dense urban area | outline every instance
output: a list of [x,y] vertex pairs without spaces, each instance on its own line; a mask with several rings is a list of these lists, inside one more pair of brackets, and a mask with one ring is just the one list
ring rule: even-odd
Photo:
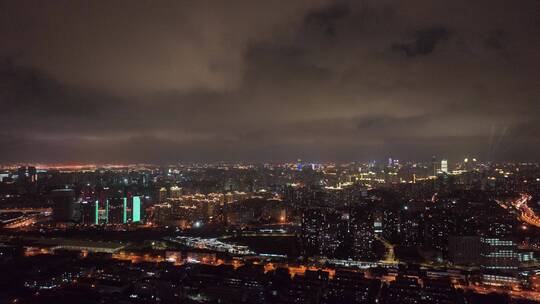
[[0,276],[0,303],[350,303],[537,303],[540,299],[540,165],[536,163],[490,163],[471,158],[453,162],[433,157],[432,161],[417,163],[389,159],[385,162],[312,164],[300,160],[290,163],[246,164],[106,165],[30,165],[26,164],[4,165],[0,171],[0,267],[4,275]]

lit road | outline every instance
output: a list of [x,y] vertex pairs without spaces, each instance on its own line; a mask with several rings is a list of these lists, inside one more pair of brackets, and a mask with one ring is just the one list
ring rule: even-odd
[[3,214],[12,215],[17,215],[17,213],[21,213],[22,215],[15,217],[11,217],[5,220],[0,220],[0,226],[2,223],[4,228],[13,229],[17,229],[26,228],[31,226],[35,224],[39,221],[41,217],[51,215],[51,208],[18,208],[16,209],[0,209],[0,214],[5,215]]
[[0,213],[12,213],[16,212],[27,213],[31,212],[48,213],[52,213],[52,208],[13,208],[9,209],[0,209]]
[[381,242],[385,247],[387,250],[383,262],[388,263],[398,263],[398,262],[395,258],[395,256],[394,245],[393,245],[386,240],[380,236],[376,235],[375,238]]
[[510,207],[516,211],[520,220],[530,225],[535,226],[540,228],[540,218],[528,205],[528,203],[532,197],[527,194],[522,194],[520,197],[512,201],[506,202],[507,203],[498,201],[499,204],[504,207]]
[[13,229],[21,228],[30,226],[35,224],[36,222],[37,224],[37,220],[35,216],[29,217],[24,216],[24,217],[19,218],[5,225],[4,228]]
[[532,300],[539,301],[540,299],[540,292],[534,291],[525,290],[517,289],[509,290],[502,288],[494,286],[478,286],[473,284],[466,286],[456,286],[466,290],[471,290],[476,293],[485,294],[493,293],[504,294],[509,294],[513,298],[519,298],[528,300]]

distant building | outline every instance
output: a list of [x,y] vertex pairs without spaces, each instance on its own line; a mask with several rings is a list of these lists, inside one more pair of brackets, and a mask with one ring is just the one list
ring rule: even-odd
[[57,189],[52,191],[51,192],[51,198],[53,205],[53,221],[58,222],[72,222],[75,218],[76,204],[77,204],[76,200],[75,193],[72,189]]
[[141,222],[143,217],[143,210],[142,206],[141,197],[139,196],[133,196],[132,198],[131,221],[135,223],[137,222]]
[[153,210],[153,223],[159,226],[165,226],[173,224],[172,208],[171,204],[167,203],[162,203],[164,204],[158,204],[154,205]]
[[463,265],[472,264],[479,265],[481,261],[481,246],[480,237],[476,236],[450,236],[449,239],[449,258],[454,264]]
[[164,187],[160,188],[160,189],[158,193],[158,201],[159,203],[163,203],[166,200],[167,196],[167,189]]
[[182,192],[182,188],[181,188],[177,186],[172,186],[170,189],[170,198],[176,199],[181,197]]
[[126,222],[126,215],[125,208],[127,204],[126,199],[121,197],[112,197],[107,200],[107,215],[108,213],[107,219],[109,224],[121,224]]
[[518,251],[518,245],[516,241],[510,238],[497,238],[483,237],[480,238],[481,248],[482,268],[486,269],[507,271],[511,270],[515,270],[518,268],[520,261],[520,255]]
[[321,246],[321,241],[322,231],[325,224],[325,210],[322,208],[311,208],[303,210],[302,214],[301,225],[301,232],[302,250],[303,254],[308,256],[318,254],[320,254]]
[[421,297],[421,286],[416,278],[412,278],[399,276],[396,280],[390,283],[387,290],[384,303],[420,303]]
[[401,239],[400,243],[405,246],[412,247],[417,246],[421,246],[425,241],[424,237],[425,223],[424,214],[421,212],[415,212],[412,210],[403,210],[400,221],[400,235]]
[[93,201],[85,201],[81,203],[82,207],[82,217],[81,222],[85,224],[121,224],[142,222],[144,219],[144,209],[142,205],[142,201],[140,196],[133,196],[130,195],[122,197],[118,196],[108,197],[101,197],[101,199]]
[[81,223],[88,225],[98,224],[99,222],[99,211],[98,200],[94,200],[96,201],[85,201],[81,202]]
[[375,221],[373,213],[369,208],[362,207],[358,207],[353,209],[350,216],[350,229],[352,236],[352,253],[355,259],[370,259],[374,257],[373,244],[375,240]]
[[449,258],[453,263],[463,265],[472,264],[479,265],[484,269],[488,271],[496,271],[506,273],[512,273],[518,270],[522,266],[535,261],[532,251],[519,250],[517,241],[511,238],[468,236],[453,236],[449,238]]
[[37,181],[37,171],[35,167],[29,166],[25,166],[18,168],[17,179],[18,183],[33,183]]
[[449,172],[448,167],[448,160],[444,159],[442,159],[441,162],[440,168],[441,172],[447,174]]

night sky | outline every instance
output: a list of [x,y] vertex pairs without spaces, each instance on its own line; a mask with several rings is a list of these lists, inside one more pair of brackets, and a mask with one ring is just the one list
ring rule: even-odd
[[0,0],[0,162],[150,162],[159,163],[179,161],[286,161],[300,158],[309,161],[365,161],[391,157],[406,160],[428,160],[434,155],[456,161],[469,157],[492,160],[540,160],[540,0],[464,0],[442,1],[424,0],[288,1],[42,1]]

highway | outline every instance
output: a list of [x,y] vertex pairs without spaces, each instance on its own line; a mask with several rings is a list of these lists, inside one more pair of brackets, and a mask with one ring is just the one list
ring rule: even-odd
[[500,205],[506,208],[510,208],[516,211],[520,220],[530,225],[540,228],[540,217],[528,206],[528,202],[533,198],[528,194],[524,193],[518,198],[514,200],[506,202],[497,201]]
[[48,213],[52,213],[52,208],[12,208],[8,209],[0,209],[0,213],[11,213],[16,212],[27,213],[31,212]]

